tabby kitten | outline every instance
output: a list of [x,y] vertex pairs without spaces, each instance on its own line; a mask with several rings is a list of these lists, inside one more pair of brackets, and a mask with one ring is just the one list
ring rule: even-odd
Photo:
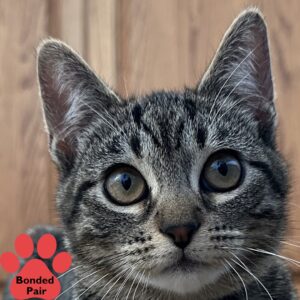
[[197,87],[179,92],[157,92],[125,101],[94,74],[84,61],[65,44],[54,40],[45,41],[38,51],[38,74],[51,155],[58,168],[60,176],[57,197],[57,203],[63,225],[66,247],[74,256],[74,279],[60,299],[253,299],[296,299],[289,272],[281,260],[271,253],[277,253],[285,230],[288,186],[286,166],[277,150],[275,134],[276,114],[266,25],[260,13],[253,8],[240,14],[227,32],[210,66]]

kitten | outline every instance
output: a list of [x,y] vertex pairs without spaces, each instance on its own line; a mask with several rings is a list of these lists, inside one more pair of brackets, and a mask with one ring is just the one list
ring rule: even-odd
[[179,92],[158,92],[125,101],[94,74],[84,61],[67,46],[59,41],[49,40],[42,43],[38,53],[38,74],[51,155],[58,168],[60,177],[57,195],[57,203],[63,225],[66,247],[73,254],[75,278],[60,299],[224,299],[297,299],[289,272],[283,261],[276,257],[286,225],[288,184],[286,166],[276,146],[276,114],[266,25],[260,13],[254,9],[249,9],[240,15],[226,33],[214,59],[197,87]]

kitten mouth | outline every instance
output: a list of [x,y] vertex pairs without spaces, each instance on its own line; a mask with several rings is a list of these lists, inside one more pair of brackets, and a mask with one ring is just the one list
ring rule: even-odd
[[166,273],[182,272],[189,273],[199,271],[199,267],[203,264],[198,261],[193,260],[189,258],[188,258],[183,254],[180,259],[179,258],[176,262],[166,268],[161,272]]

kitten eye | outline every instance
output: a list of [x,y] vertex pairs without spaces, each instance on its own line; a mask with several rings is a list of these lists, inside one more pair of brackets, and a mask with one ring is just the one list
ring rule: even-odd
[[142,199],[145,194],[146,188],[146,184],[144,179],[139,172],[134,169],[130,167],[119,167],[118,169],[114,169],[109,175],[106,180],[104,186],[106,191],[112,199],[116,202],[121,205],[127,205],[132,204]]
[[219,192],[223,192],[231,190],[235,188],[239,183],[241,178],[242,172],[242,168],[240,162],[233,154],[219,152],[214,154],[210,157],[206,163],[201,177],[205,187],[210,191]]

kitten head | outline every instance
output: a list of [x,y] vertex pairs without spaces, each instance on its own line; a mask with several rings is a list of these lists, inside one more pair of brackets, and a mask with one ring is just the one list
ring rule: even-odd
[[50,152],[59,169],[60,179],[57,199],[60,215],[66,231],[67,241],[76,261],[88,270],[101,271],[104,265],[109,279],[118,274],[128,274],[129,282],[140,278],[141,282],[149,279],[149,287],[181,294],[194,293],[221,281],[226,291],[234,287],[227,273],[233,272],[230,267],[239,257],[246,257],[256,262],[248,268],[263,268],[267,255],[255,253],[255,249],[272,250],[277,247],[285,224],[285,214],[287,187],[287,177],[284,164],[276,148],[275,130],[276,116],[273,99],[274,95],[266,26],[262,17],[256,10],[248,10],[237,18],[226,34],[210,66],[197,87],[179,92],[157,92],[127,101],[119,96],[94,74],[84,61],[66,45],[58,41],[48,40],[41,45],[38,55],[38,73],[45,120],[49,136]]

